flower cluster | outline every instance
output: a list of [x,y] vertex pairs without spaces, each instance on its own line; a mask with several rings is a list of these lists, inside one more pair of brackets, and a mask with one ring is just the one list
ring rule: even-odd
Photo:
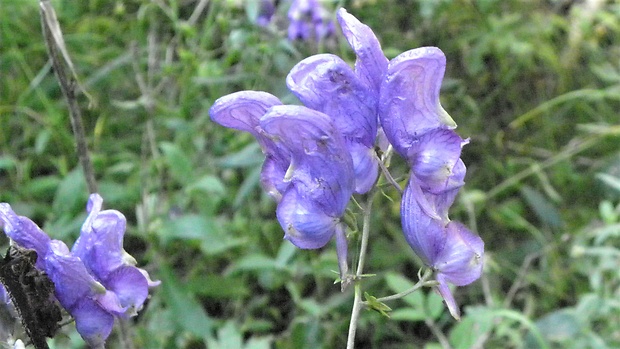
[[407,160],[412,174],[403,195],[401,209],[402,224],[406,240],[423,262],[435,271],[439,290],[453,316],[459,318],[459,310],[447,283],[461,286],[472,282],[481,276],[484,247],[481,239],[459,223],[450,221],[448,211],[464,181],[465,167],[460,158],[462,147],[468,142],[455,133],[456,124],[440,105],[439,92],[447,61],[442,51],[435,47],[423,47],[404,52],[390,61],[384,56],[379,42],[370,28],[342,9],[336,14],[343,33],[356,55],[356,61],[353,69],[339,57],[331,54],[314,55],[299,62],[291,71],[286,80],[288,88],[305,106],[283,105],[276,97],[265,92],[243,91],[219,98],[210,110],[212,119],[224,126],[249,132],[258,140],[266,156],[262,171],[262,185],[278,203],[277,216],[287,239],[300,248],[320,248],[336,235],[341,273],[346,272],[346,241],[340,219],[352,193],[364,194],[373,188],[378,175],[378,159],[374,148],[381,130],[397,153]]
[[152,281],[146,271],[136,267],[136,260],[123,249],[123,237],[126,226],[126,218],[116,210],[102,210],[103,199],[97,194],[91,194],[87,206],[88,216],[81,229],[80,236],[71,250],[61,241],[52,239],[27,217],[17,216],[8,203],[0,203],[0,225],[9,238],[20,247],[33,250],[37,253],[36,267],[46,273],[54,284],[55,295],[61,305],[74,317],[77,330],[87,343],[94,348],[102,347],[112,329],[115,317],[126,318],[136,315],[148,296],[149,288],[160,284]]

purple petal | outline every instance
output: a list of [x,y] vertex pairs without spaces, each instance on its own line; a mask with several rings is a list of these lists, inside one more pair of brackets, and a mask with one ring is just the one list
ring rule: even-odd
[[125,266],[119,268],[112,272],[104,282],[107,288],[115,293],[122,307],[126,310],[124,315],[128,317],[136,315],[141,308],[148,295],[148,287],[147,278],[135,267],[129,266]]
[[336,227],[339,222],[338,217],[334,217],[327,214],[304,195],[303,191],[298,191],[295,187],[290,187],[283,196],[281,201],[278,205],[276,213],[279,221],[285,233],[285,238],[298,247],[304,249],[314,249],[323,247],[331,238],[335,232]]
[[348,272],[348,247],[346,235],[346,228],[344,224],[340,222],[335,228],[336,243],[338,264],[340,272],[340,277],[342,281],[342,289],[345,289],[348,285],[348,281],[346,277]]
[[46,270],[50,278],[55,283],[55,294],[61,305],[70,312],[77,306],[80,301],[86,297],[91,298],[95,298],[97,294],[102,295],[106,292],[105,288],[91,276],[83,263],[79,258],[72,255],[67,247],[62,241],[52,240],[49,245],[50,247],[45,259]]
[[0,227],[2,227],[6,235],[23,248],[35,250],[37,254],[37,258],[36,267],[43,271],[45,265],[44,258],[47,253],[50,240],[49,236],[38,227],[33,221],[26,217],[17,215],[12,209],[10,205],[6,203],[0,203]]
[[74,318],[76,323],[76,328],[81,337],[86,341],[90,348],[104,348],[105,341],[111,333],[114,323],[114,317],[109,313],[104,310],[95,302],[89,299],[84,299],[72,310],[71,314]]
[[291,71],[287,77],[287,84],[289,88],[307,107],[324,113],[330,116],[336,128],[347,138],[353,139],[365,145],[369,148],[373,147],[377,131],[376,105],[377,99],[367,87],[357,77],[351,68],[339,57],[331,54],[320,54],[308,57],[297,64]]
[[353,191],[354,177],[352,160],[339,133],[334,128],[329,117],[324,114],[302,106],[274,106],[261,120],[261,127],[282,146],[287,148],[291,155],[291,162],[288,172],[290,176],[284,177],[309,199],[314,201],[329,216],[338,217],[342,215]]
[[451,129],[457,126],[441,106],[439,98],[441,83],[445,70],[446,61],[443,52],[435,47],[422,47],[402,53],[389,63],[386,76],[381,85],[379,108],[379,117],[383,128],[388,138],[398,153],[406,158],[408,148],[419,137],[427,131],[439,128]]
[[351,142],[347,142],[347,147],[351,155],[355,177],[355,193],[363,194],[369,191],[374,185],[377,179],[379,172],[378,158],[373,148],[369,148],[359,143]]
[[248,132],[256,138],[267,157],[261,175],[261,183],[266,190],[277,202],[288,185],[289,184],[283,183],[283,177],[290,162],[290,156],[270,139],[264,135],[262,130],[259,125],[260,118],[273,106],[282,104],[279,99],[269,93],[257,91],[242,91],[227,95],[218,99],[210,109],[210,113],[212,120],[226,127]]
[[433,207],[423,207],[430,204],[418,184],[411,179],[403,193],[401,204],[401,221],[405,238],[413,250],[423,261],[426,265],[433,265],[437,258],[444,248],[446,238],[445,223],[440,219],[434,218],[426,212]]
[[437,129],[425,133],[421,137],[414,139],[412,144],[406,146],[408,149],[408,161],[412,166],[412,172],[420,182],[422,189],[434,193],[438,193],[446,190],[449,180],[453,175],[452,171],[455,167],[460,158],[463,141],[453,130]]
[[337,13],[337,17],[343,33],[349,44],[357,56],[355,67],[356,72],[363,82],[373,89],[377,95],[384,75],[387,69],[388,61],[384,55],[379,42],[372,30],[366,25],[350,14],[344,8],[340,8]]
[[80,257],[91,273],[95,275],[99,280],[107,280],[108,274],[125,264],[125,252],[123,248],[123,238],[126,227],[126,219],[119,211],[113,210],[100,211],[91,221],[92,225],[86,229],[81,230],[83,235],[79,238],[86,237],[87,243],[76,244],[72,251],[75,256]]
[[268,93],[260,91],[240,91],[222,97],[216,100],[209,112],[212,120],[226,127],[248,132],[255,136],[260,141],[261,136],[257,128],[260,119],[270,107],[282,104],[278,98]]
[[466,228],[462,223],[452,221],[447,225],[447,236],[445,246],[436,260],[433,266],[440,274],[444,275],[445,280],[458,286],[463,286],[473,282],[479,278],[482,272],[484,252],[484,244],[481,238]]
[[273,0],[260,0],[258,15],[256,19],[256,23],[260,26],[266,27],[270,23],[272,18],[275,13],[275,8]]
[[450,313],[455,320],[460,320],[460,310],[448,285],[444,275],[438,274],[436,278],[439,284],[438,283],[437,289],[444,300],[447,307]]
[[261,184],[264,190],[278,203],[281,199],[282,195],[286,190],[290,183],[284,180],[285,174],[291,161],[281,161],[281,159],[268,154],[266,157],[261,170]]

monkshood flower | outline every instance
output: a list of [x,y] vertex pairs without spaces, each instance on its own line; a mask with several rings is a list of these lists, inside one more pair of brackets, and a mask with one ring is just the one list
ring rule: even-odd
[[334,23],[330,20],[330,15],[320,3],[318,0],[293,0],[288,12],[288,16],[290,23],[288,29],[288,36],[291,41],[298,40],[308,40],[312,38],[318,41],[334,33]]
[[266,156],[261,175],[262,185],[278,203],[276,215],[285,233],[285,238],[298,247],[304,249],[314,249],[322,247],[335,235],[336,239],[340,270],[343,277],[346,273],[346,240],[344,227],[340,220],[354,189],[354,179],[353,162],[343,139],[332,118],[324,113],[301,106],[283,106],[276,97],[264,92],[252,91],[242,91],[219,98],[209,110],[212,120],[226,127],[249,132],[256,138]]
[[256,138],[266,157],[261,173],[261,184],[270,196],[277,202],[281,201],[282,195],[290,183],[284,181],[285,174],[290,164],[290,153],[283,149],[264,133],[259,124],[260,119],[271,107],[282,104],[278,98],[268,93],[259,91],[240,91],[219,98],[210,109],[210,115],[212,120],[225,127],[248,132]]
[[482,262],[484,247],[482,240],[461,224],[449,221],[448,210],[454,200],[459,188],[464,184],[465,167],[460,158],[461,149],[468,141],[461,138],[453,131],[456,125],[439,103],[439,92],[445,69],[445,56],[438,48],[424,47],[405,52],[390,61],[380,90],[379,117],[386,136],[397,152],[407,160],[412,170],[410,181],[403,195],[401,208],[403,228],[407,241],[424,262],[435,270],[439,290],[453,316],[458,319],[460,315],[458,307],[448,286],[447,282],[460,286],[468,284],[479,278],[482,272]]
[[16,215],[8,204],[0,202],[0,224],[8,237],[21,247],[32,249],[37,252],[37,267],[46,272],[54,284],[56,297],[61,305],[75,318],[77,330],[90,347],[102,348],[113,327],[115,317],[126,318],[133,316],[142,306],[148,295],[148,289],[159,284],[150,280],[147,272],[135,266],[136,261],[121,247],[126,224],[125,218],[120,212],[113,210],[101,211],[102,199],[98,194],[92,194],[87,205],[88,216],[82,227],[80,236],[71,252],[62,241],[50,239],[36,224],[26,217]]
[[323,247],[335,233],[353,191],[353,164],[339,132],[335,127],[330,116],[302,106],[287,105],[289,106],[274,106],[260,119],[260,124],[265,133],[291,154],[291,161],[284,180],[290,183],[277,207],[277,216],[285,232],[285,238],[300,248],[313,249]]
[[256,23],[260,26],[264,27],[268,26],[272,18],[275,13],[275,9],[274,0],[259,0],[258,9],[258,15],[256,19]]
[[401,219],[406,240],[423,262],[435,270],[439,290],[453,316],[459,318],[459,310],[447,283],[462,286],[470,283],[479,278],[482,272],[482,262],[484,247],[482,240],[461,224],[449,220],[448,211],[464,181],[466,168],[460,158],[462,147],[469,141],[461,139],[454,131],[455,123],[442,107],[439,100],[439,93],[446,63],[444,54],[437,47],[423,47],[404,52],[389,62],[385,57],[378,41],[372,30],[341,8],[337,14],[343,33],[356,54],[355,73],[375,95],[380,126],[397,153],[404,157],[411,167],[412,175],[403,195],[401,207]]
[[340,57],[330,54],[319,54],[307,58],[298,63],[291,71],[287,77],[287,85],[305,106],[329,115],[343,137],[348,152],[352,157],[355,175],[355,193],[366,193],[373,187],[378,175],[378,159],[375,154],[374,147],[377,131],[377,99],[373,92]]

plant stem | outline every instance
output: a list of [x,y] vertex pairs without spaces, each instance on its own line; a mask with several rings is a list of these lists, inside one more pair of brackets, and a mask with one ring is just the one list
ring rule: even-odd
[[409,289],[399,293],[389,296],[378,298],[375,300],[381,302],[399,299],[404,297],[414,292],[423,287],[428,286],[432,286],[437,284],[436,281],[427,281],[432,275],[433,273],[431,269],[428,269],[425,273],[415,285]]
[[[41,20],[44,37],[45,42],[51,62],[62,92],[67,102],[73,132],[76,143],[76,149],[79,161],[82,167],[88,188],[90,193],[95,193],[98,191],[93,168],[88,151],[82,119],[81,111],[77,102],[76,89],[79,85],[75,76],[75,71],[65,47],[60,26],[57,20],[55,12],[49,0],[40,0],[40,10]],[[64,59],[64,64],[61,58],[61,55]],[[71,73],[67,73],[67,68]]]
[[355,286],[355,293],[349,328],[347,343],[347,349],[353,349],[354,347],[355,336],[360,312],[363,304],[362,299],[361,280],[363,272],[367,249],[369,236],[372,206],[376,191],[372,190],[368,195],[367,203],[363,211],[364,216],[363,219],[363,224],[360,250],[358,263],[354,278]]

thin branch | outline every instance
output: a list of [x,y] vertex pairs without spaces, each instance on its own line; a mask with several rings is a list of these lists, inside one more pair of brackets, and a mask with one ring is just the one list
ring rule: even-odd
[[[66,50],[58,22],[53,8],[49,0],[40,0],[40,11],[42,27],[45,42],[51,62],[62,92],[68,104],[70,119],[73,132],[76,143],[76,147],[78,158],[84,173],[89,192],[94,194],[98,191],[93,169],[88,150],[82,119],[81,111],[78,105],[76,94],[79,85],[69,56]],[[72,74],[67,74],[67,67]]]

